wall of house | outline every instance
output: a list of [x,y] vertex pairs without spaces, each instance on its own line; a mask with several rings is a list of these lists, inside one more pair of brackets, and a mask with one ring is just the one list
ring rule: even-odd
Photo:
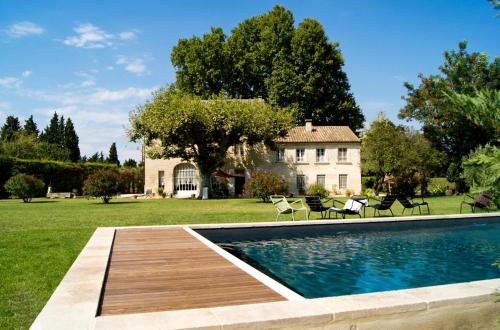
[[[253,171],[269,171],[288,179],[290,193],[298,195],[297,182],[297,175],[305,175],[306,190],[312,184],[316,183],[318,175],[325,175],[325,188],[331,192],[343,194],[348,189],[357,194],[361,193],[360,147],[359,143],[289,143],[279,146],[285,149],[285,157],[283,162],[276,162],[275,152],[262,145],[258,145],[244,149],[243,155],[235,155],[232,149],[229,150],[226,163],[223,169],[226,173],[233,174],[243,173],[248,180]],[[164,191],[169,195],[174,192],[174,168],[182,161],[178,159],[168,159],[154,160],[146,158],[145,165],[145,191],[150,188],[152,192],[157,192],[158,184],[158,171],[165,171],[165,186]],[[316,148],[325,148],[325,158],[323,162],[316,162]],[[299,147],[305,149],[305,158],[303,162],[296,162],[296,151]],[[347,161],[341,162],[338,158],[338,148],[347,148]],[[342,173],[347,175],[347,189],[339,189],[339,177]],[[233,190],[232,178],[230,181],[229,191]]]
[[[259,159],[251,162],[245,166],[251,170],[259,170],[272,172],[282,176],[288,180],[289,186],[289,191],[294,194],[299,194],[297,187],[297,175],[305,175],[306,190],[312,184],[316,183],[318,175],[325,175],[325,188],[333,193],[335,191],[342,194],[348,189],[357,194],[361,193],[360,143],[294,143],[296,144],[288,143],[279,147],[284,149],[285,155],[284,162],[276,162],[275,151],[265,150],[267,151],[259,150],[255,152],[249,151],[247,158]],[[321,162],[316,162],[316,148],[325,148],[325,159]],[[347,159],[344,163],[338,160],[338,148],[347,148]],[[346,189],[339,189],[339,174],[347,174],[347,185]],[[302,162],[296,162],[296,149],[305,149],[305,160]]]

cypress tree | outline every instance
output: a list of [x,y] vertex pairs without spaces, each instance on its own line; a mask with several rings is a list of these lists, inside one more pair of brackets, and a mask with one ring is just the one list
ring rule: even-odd
[[72,162],[79,162],[80,158],[79,139],[75,131],[74,126],[70,118],[68,118],[64,127],[64,145],[69,151],[69,157]]
[[49,125],[47,126],[41,134],[40,137],[41,140],[50,144],[55,144],[59,145],[60,139],[59,117],[55,111],[54,114],[50,121]]
[[8,116],[5,123],[0,132],[0,139],[4,141],[12,141],[15,137],[16,133],[20,131],[21,128],[20,123],[18,118],[14,116]]
[[65,121],[64,116],[61,115],[58,125],[58,140],[57,144],[62,147],[65,147]]
[[117,151],[116,144],[117,143],[113,142],[110,148],[109,152],[108,163],[117,164],[115,165],[120,166],[120,161],[119,163]]
[[32,135],[36,137],[38,137],[39,129],[38,131],[37,125],[34,121],[32,114],[25,122],[25,124],[23,128],[24,133],[28,135]]

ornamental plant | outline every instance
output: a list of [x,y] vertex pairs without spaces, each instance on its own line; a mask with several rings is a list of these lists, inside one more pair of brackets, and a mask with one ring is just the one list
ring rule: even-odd
[[116,195],[120,190],[120,177],[119,172],[115,169],[108,169],[104,170],[100,170],[88,176],[84,183],[83,191],[84,195],[98,198],[99,196],[103,202],[107,204],[111,200],[112,196]]
[[318,196],[321,198],[325,198],[329,196],[329,192],[323,185],[315,183],[317,184],[311,184],[307,192],[308,195],[313,196]]
[[37,178],[31,175],[23,174],[18,174],[8,179],[4,187],[6,191],[10,193],[12,197],[13,196],[17,197],[21,199],[26,203],[31,202],[32,198],[40,194],[44,186],[44,182]]
[[282,195],[288,193],[288,184],[286,180],[272,173],[268,172],[254,172],[249,180],[245,184],[245,196],[252,197],[262,199],[263,202],[268,202],[271,195]]

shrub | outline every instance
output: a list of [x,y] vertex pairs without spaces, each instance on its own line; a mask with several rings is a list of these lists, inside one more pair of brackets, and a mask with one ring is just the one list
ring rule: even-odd
[[374,196],[374,192],[373,189],[369,188],[362,190],[361,194],[365,196]]
[[350,196],[354,195],[354,191],[351,189],[346,189],[345,192],[346,197],[352,197]]
[[245,184],[245,195],[249,197],[253,197],[262,199],[265,202],[269,201],[269,196],[276,194],[286,194],[288,191],[288,184],[286,180],[272,173],[266,172],[254,172],[249,180]]
[[325,198],[329,196],[329,192],[323,185],[315,183],[317,184],[315,184],[310,185],[310,186],[307,193],[311,196],[318,196],[322,198]]
[[23,174],[18,174],[8,179],[5,185],[5,190],[11,194],[11,195],[22,199],[26,203],[31,201],[33,197],[39,195],[42,191],[44,187],[44,183],[39,179],[31,175]]
[[89,196],[98,197],[102,198],[103,202],[107,203],[111,200],[112,196],[117,194],[119,192],[120,184],[120,179],[119,172],[115,169],[107,169],[105,170],[100,170],[88,176],[84,183],[83,190],[84,195]]
[[373,188],[375,183],[376,177],[374,176],[362,176],[361,180],[362,182],[362,188],[364,189]]

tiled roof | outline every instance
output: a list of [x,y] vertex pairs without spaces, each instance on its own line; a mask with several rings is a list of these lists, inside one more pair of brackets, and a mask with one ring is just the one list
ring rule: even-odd
[[293,143],[336,142],[360,142],[360,140],[348,126],[313,126],[311,131],[307,133],[305,126],[298,126],[289,130],[287,136],[276,140],[277,143]]

